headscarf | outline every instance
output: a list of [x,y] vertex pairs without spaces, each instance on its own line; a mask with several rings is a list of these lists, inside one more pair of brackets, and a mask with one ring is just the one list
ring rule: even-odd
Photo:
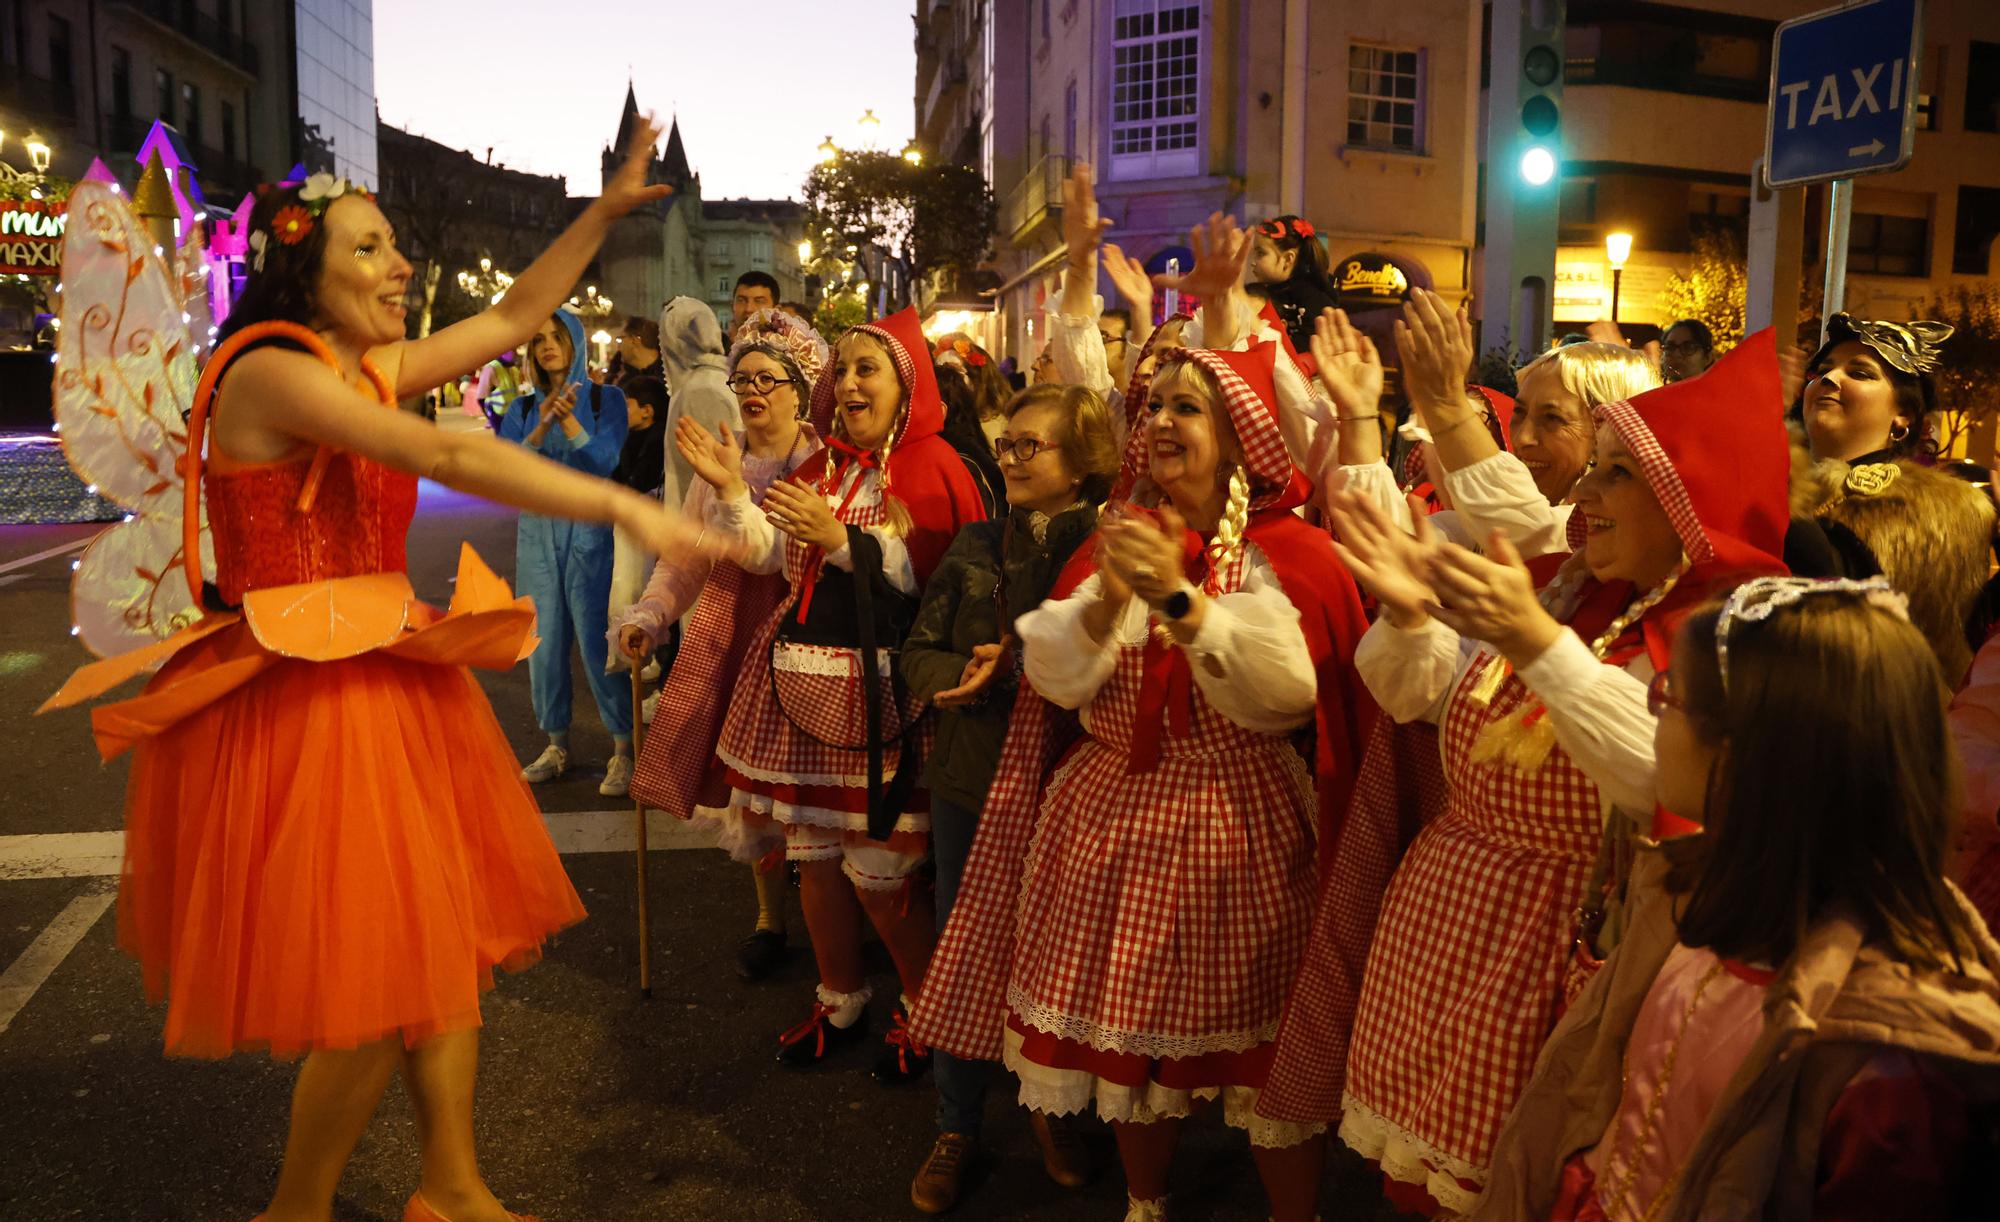
[[727,353],[727,367],[733,373],[740,358],[753,349],[763,349],[784,367],[787,374],[801,390],[801,402],[809,402],[812,391],[829,362],[830,350],[816,330],[803,320],[783,309],[767,308],[755,311],[745,319]]

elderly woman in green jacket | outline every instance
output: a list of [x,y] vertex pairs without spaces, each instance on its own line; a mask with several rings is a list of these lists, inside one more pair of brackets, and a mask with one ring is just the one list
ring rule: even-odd
[[[963,528],[927,585],[917,619],[903,646],[900,671],[911,692],[941,709],[936,739],[921,778],[931,797],[931,833],[936,872],[936,921],[944,930],[1001,751],[1019,680],[1018,655],[1012,632],[1013,618],[1039,606],[1078,547],[1089,539],[1119,463],[1116,426],[1104,401],[1093,391],[1076,385],[1039,385],[1017,395],[1006,409],[1006,424],[995,441],[1009,506],[1006,516]],[[927,1212],[940,1212],[954,1205],[978,1134],[988,1066],[935,1051],[939,1138],[912,1185],[912,1201]],[[1036,1130],[1050,1175],[1073,1187],[1083,1176],[1072,1142],[1064,1142],[1036,1115]]]

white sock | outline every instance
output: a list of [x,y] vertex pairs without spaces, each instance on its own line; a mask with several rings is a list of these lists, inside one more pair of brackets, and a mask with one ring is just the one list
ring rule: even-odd
[[866,987],[852,994],[840,994],[832,991],[822,984],[816,987],[816,995],[820,1003],[834,1008],[834,1013],[829,1016],[829,1022],[836,1028],[845,1029],[851,1026],[863,1016],[866,1005],[872,995],[872,991]]

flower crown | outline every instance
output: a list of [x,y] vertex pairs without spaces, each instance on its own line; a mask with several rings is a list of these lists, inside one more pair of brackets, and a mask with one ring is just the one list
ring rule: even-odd
[[[331,173],[321,172],[310,175],[300,186],[299,202],[279,209],[273,217],[269,227],[252,231],[246,242],[253,252],[252,269],[257,272],[263,272],[268,243],[274,236],[282,245],[293,246],[304,240],[335,199],[350,194],[372,201],[375,195],[365,189]],[[262,184],[257,190],[259,196],[294,184],[289,183]]]
[[1780,608],[1795,605],[1810,595],[1829,593],[1860,594],[1866,603],[1909,623],[1907,597],[1894,589],[1885,577],[1822,580],[1785,576],[1768,576],[1754,579],[1739,586],[1730,594],[1716,621],[1716,644],[1719,675],[1723,690],[1727,692],[1729,643],[1733,627],[1739,622],[1758,622],[1769,618]]
[[1259,228],[1265,235],[1274,238],[1284,238],[1288,234],[1302,240],[1310,240],[1316,236],[1316,230],[1310,222],[1302,218],[1292,218],[1288,220],[1281,218],[1275,218],[1262,223]]

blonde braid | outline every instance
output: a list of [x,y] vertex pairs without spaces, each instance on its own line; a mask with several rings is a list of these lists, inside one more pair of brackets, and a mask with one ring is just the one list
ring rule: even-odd
[[1223,573],[1234,556],[1241,549],[1248,520],[1251,487],[1247,469],[1241,464],[1235,464],[1231,472],[1225,509],[1217,524],[1213,539],[1207,549],[1208,575],[1204,583],[1205,591],[1212,595],[1218,592]]
[[1604,632],[1591,642],[1591,651],[1600,661],[1605,658],[1613,644],[1636,622],[1668,596],[1691,565],[1684,554],[1677,566],[1662,582],[1632,604],[1627,610],[1608,625]]

